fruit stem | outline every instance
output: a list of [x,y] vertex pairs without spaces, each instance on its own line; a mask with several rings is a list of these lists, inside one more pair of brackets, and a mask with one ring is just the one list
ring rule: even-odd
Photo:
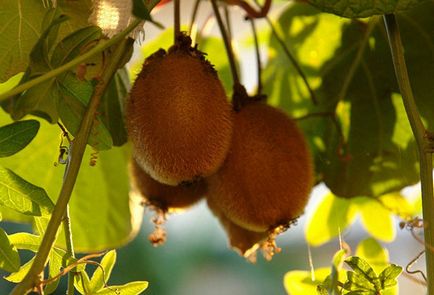
[[227,36],[229,41],[231,42],[233,40],[232,27],[231,22],[230,15],[228,7],[228,5],[224,5],[223,7],[225,20],[226,21],[226,25],[225,27],[227,31]]
[[180,26],[180,0],[174,0],[174,43],[178,42],[177,41],[177,38],[180,34],[181,33]]
[[[125,38],[140,22],[140,20],[135,22],[117,36],[122,36],[122,38],[118,37],[116,39],[120,44],[116,48],[99,82],[96,86],[83,118],[81,122],[79,131],[71,145],[70,160],[67,166],[63,184],[57,201],[34,261],[29,271],[21,283],[20,283],[12,290],[11,295],[20,295],[27,294],[35,287],[40,286],[40,275],[43,271],[46,263],[48,255],[55,241],[60,224],[64,218],[65,214],[79,170],[94,120],[101,98],[114,74],[115,74],[123,58],[128,42]],[[117,42],[110,42],[113,44]]]
[[428,294],[434,294],[434,254],[432,250],[434,243],[434,213],[432,209],[434,205],[433,179],[432,146],[432,138],[424,126],[413,95],[407,69],[404,55],[404,51],[397,21],[393,14],[388,14],[383,16],[386,29],[394,67],[395,73],[409,122],[418,147],[419,154],[421,187],[424,227],[426,266]]
[[193,27],[196,20],[197,15],[201,1],[202,0],[196,0],[194,5],[192,14],[189,27],[188,35],[191,37]]
[[241,107],[241,103],[240,99],[243,95],[237,95],[240,89],[245,88],[241,85],[238,73],[235,59],[232,46],[225,27],[222,20],[216,1],[217,0],[211,0],[211,2],[216,19],[223,39],[227,55],[229,62],[233,80],[233,104],[235,109],[237,110]]
[[313,104],[316,105],[318,104],[318,101],[314,92],[308,81],[306,76],[296,59],[290,51],[288,47],[286,45],[283,39],[279,34],[276,29],[269,17],[265,17],[265,18],[271,29],[272,33],[280,45],[284,52],[287,57],[294,67],[295,69],[302,79],[310,95]]
[[259,47],[259,43],[257,31],[255,23],[255,20],[252,18],[247,18],[250,22],[253,36],[256,56],[257,68],[257,96],[261,95],[263,86],[262,85],[262,65],[261,60]]

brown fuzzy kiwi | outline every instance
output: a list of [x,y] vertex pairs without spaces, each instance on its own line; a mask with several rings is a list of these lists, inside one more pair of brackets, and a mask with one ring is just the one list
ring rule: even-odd
[[268,236],[268,232],[256,232],[250,231],[239,226],[228,219],[219,208],[218,204],[214,204],[208,198],[207,202],[208,206],[214,215],[218,218],[220,223],[224,229],[228,237],[229,243],[232,249],[233,249],[242,256],[250,260],[254,259],[256,250],[260,248],[261,244],[267,240]]
[[165,212],[172,210],[186,208],[194,204],[204,196],[206,192],[206,186],[204,181],[200,180],[194,183],[176,186],[171,186],[159,183],[148,175],[138,164],[135,159],[131,159],[129,166],[131,186],[141,194],[144,199],[144,203]]
[[313,185],[313,165],[310,153],[304,138],[295,121],[286,116],[282,111],[262,103],[257,102],[248,104],[242,108],[240,112],[235,115],[234,122],[234,132],[231,147],[227,158],[222,166],[216,174],[208,178],[208,192],[207,196],[210,202],[215,203],[227,218],[239,226],[251,231],[262,232],[281,226],[286,226],[302,214]]
[[210,175],[216,171],[223,162],[229,148],[232,134],[233,114],[222,85],[212,65],[204,59],[204,54],[191,46],[191,38],[181,35],[178,42],[169,49],[168,53],[161,49],[147,59],[132,88],[126,107],[126,126],[133,145],[134,155],[141,167],[153,178],[162,183],[176,185]]

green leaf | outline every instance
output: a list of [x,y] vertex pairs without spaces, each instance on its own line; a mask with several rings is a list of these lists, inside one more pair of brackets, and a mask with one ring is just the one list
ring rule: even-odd
[[336,197],[332,194],[328,193],[323,199],[318,205],[318,206],[308,218],[305,231],[306,239],[309,244],[314,246],[318,246],[339,235],[339,232],[343,232],[346,227],[353,222],[356,215],[350,201]]
[[23,265],[15,272],[11,274],[8,276],[4,277],[4,279],[10,282],[14,283],[18,283],[22,281],[29,271],[32,265],[35,258],[34,256],[32,259],[31,259]]
[[141,19],[146,20],[152,20],[150,13],[150,10],[149,10],[147,5],[146,5],[144,0],[133,0],[133,9],[132,11],[133,15]]
[[295,294],[317,295],[317,286],[321,284],[330,273],[330,268],[320,268],[315,270],[313,279],[311,272],[307,271],[301,271],[297,270],[286,273],[284,277],[284,286],[287,293],[297,295]]
[[[49,278],[52,278],[59,274],[63,265],[63,259],[66,254],[67,253],[63,251],[63,253],[54,248],[50,251],[49,256],[48,266],[49,274],[48,272]],[[46,285],[44,289],[45,293],[50,294],[54,292],[57,288],[60,280],[60,277],[58,278],[52,282]]]
[[[11,115],[16,120],[20,119],[26,115],[31,113],[39,115],[53,123],[57,121],[57,112],[56,108],[59,94],[55,86],[55,78],[46,82],[39,84],[27,91],[22,96],[17,96],[12,99],[12,106]],[[29,65],[23,78],[20,83],[26,82],[37,76],[41,75],[51,70],[51,66],[48,55],[51,48],[48,47],[48,37],[53,32],[57,33],[59,26],[68,18],[64,15],[60,15],[55,18],[56,10],[50,8],[47,12],[44,18],[44,23],[50,21],[30,53],[30,60]]]
[[33,234],[23,232],[19,232],[11,235],[9,237],[10,242],[18,249],[20,249],[29,250],[33,252],[37,252],[39,248],[41,241],[41,237]]
[[401,11],[410,9],[424,1],[422,0],[387,0],[383,1],[367,0],[332,0],[334,1],[326,0],[308,0],[309,2],[325,12],[329,12],[341,16],[351,18],[357,18],[370,17],[368,16],[396,13]]
[[38,216],[49,214],[54,209],[54,204],[43,189],[28,182],[10,170],[0,166],[0,205],[5,206],[16,211],[27,215]]
[[13,246],[9,240],[8,236],[5,231],[1,228],[0,229],[0,268],[9,272],[15,272],[19,270],[20,266],[20,258],[17,249]]
[[[93,87],[91,83],[87,81],[79,81],[73,74],[69,73],[64,76],[61,84],[59,85],[63,98],[59,103],[59,114],[68,131],[75,136],[79,129],[81,121],[85,113],[87,105],[93,92]],[[92,127],[91,134],[88,141],[91,146],[98,150],[106,150],[112,148],[112,140],[109,132],[99,117],[97,117]]]
[[376,240],[372,238],[368,238],[359,243],[356,250],[355,255],[364,259],[373,269],[376,273],[380,273],[389,265],[388,260],[389,262],[389,256],[388,251],[379,244]]
[[97,40],[102,37],[101,28],[94,26],[90,26],[78,30],[67,36],[62,40],[58,43],[53,52],[51,59],[51,65],[54,67],[58,67],[70,61],[82,53],[81,50],[82,47],[87,45],[93,41]]
[[[142,221],[143,208],[138,200],[129,197],[129,182],[127,170],[127,164],[130,156],[127,147],[122,147],[100,152],[96,161],[96,166],[89,166],[92,151],[89,149],[85,152],[79,175],[71,197],[70,210],[74,245],[77,252],[93,252],[120,247],[135,237]],[[61,130],[55,125],[51,125],[41,120],[41,128],[37,135],[27,148],[12,157],[0,158],[0,165],[6,166],[13,170],[22,177],[40,187],[44,187],[49,196],[53,196],[53,202],[57,199],[62,183],[65,166],[52,164],[58,159]],[[8,115],[0,110],[0,125],[7,123],[11,120]],[[63,234],[59,231],[58,246],[65,245]]]
[[10,78],[10,79],[3,83],[0,83],[0,94],[6,93],[7,92],[14,88],[20,81],[25,73],[21,72]]
[[90,280],[88,275],[84,268],[82,271],[78,272],[76,276],[74,276],[74,286],[79,293],[84,295],[91,294],[90,289]]
[[345,249],[340,249],[342,250],[337,251],[333,257],[331,273],[329,279],[329,285],[330,283],[329,289],[331,294],[338,294],[337,289],[338,291],[338,288],[339,274],[342,269],[342,266],[346,256],[347,252]]
[[361,215],[361,222],[362,224],[369,234],[378,239],[383,241],[390,242],[394,240],[396,236],[396,231],[393,213],[387,209],[381,204],[377,200],[370,198],[355,198],[354,200]]
[[50,45],[54,45],[50,42],[48,42],[48,38],[54,31],[54,36],[57,36],[58,29],[61,24],[67,20],[67,17],[64,15],[60,15],[56,17],[56,13],[55,9],[50,9],[46,14],[43,23],[49,23],[45,29],[40,38],[33,48],[30,54],[30,64],[29,66],[33,75],[37,75],[45,72],[50,70],[49,53],[51,49]]
[[116,261],[116,252],[117,251],[113,250],[105,254],[100,264],[97,268],[93,274],[89,284],[89,288],[90,292],[96,292],[102,289],[107,283],[110,277],[111,273]]
[[34,120],[18,121],[5,126],[0,127],[0,157],[7,157],[12,155],[16,153],[21,150],[29,144],[36,135],[39,129],[40,125],[38,121]]
[[32,49],[41,34],[41,21],[45,15],[46,9],[43,5],[42,1],[38,0],[29,0],[23,1],[9,0],[5,0],[1,2],[0,21],[0,28],[3,28],[0,32],[0,58],[0,82],[6,81],[16,74],[25,70],[29,61],[29,56]]
[[353,256],[346,259],[345,262],[348,265],[354,270],[348,273],[348,280],[353,284],[358,285],[363,284],[361,285],[366,285],[364,282],[365,280],[372,284],[377,290],[380,286],[380,282],[377,275],[373,269],[366,261],[361,258],[356,256]]
[[140,294],[147,289],[148,285],[148,282],[144,281],[134,281],[136,282],[131,282],[124,285],[116,286],[110,286],[103,289],[97,292],[96,294],[105,294],[110,295],[115,293],[118,295],[138,295]]
[[[419,178],[418,171],[417,150],[402,102],[399,96],[388,44],[383,25],[377,18],[372,18],[368,22],[344,20],[334,16],[325,14],[306,4],[299,3],[291,6],[280,16],[277,26],[285,42],[299,63],[315,91],[319,104],[315,107],[311,102],[309,95],[300,78],[292,68],[286,70],[280,65],[289,60],[273,36],[270,40],[269,52],[270,60],[264,72],[266,94],[270,94],[270,103],[277,104],[294,116],[312,115],[299,122],[314,152],[317,173],[336,196],[348,198],[362,196],[377,197],[390,192],[397,191],[408,185],[415,184]],[[434,63],[432,32],[426,29],[433,26],[432,11],[434,4],[431,0],[398,16],[400,27],[405,45],[406,59],[412,59],[411,69],[412,84],[417,83],[418,94],[417,103],[428,126],[434,126],[432,113],[428,114],[434,108],[433,95],[434,71],[431,75],[432,67],[425,65]]]
[[102,100],[99,112],[103,123],[108,129],[113,140],[113,146],[121,146],[127,142],[127,134],[124,122],[124,103],[130,87],[128,74],[125,68],[118,71],[108,86],[108,88],[103,97]]
[[402,267],[392,264],[391,265],[384,269],[382,273],[379,276],[381,282],[382,288],[383,289],[389,288],[394,286],[397,285],[397,278],[402,272]]
[[373,292],[375,294],[376,289],[375,286],[372,281],[362,274],[350,271],[347,272],[347,276],[348,280],[345,283],[343,288],[350,291],[361,292]]

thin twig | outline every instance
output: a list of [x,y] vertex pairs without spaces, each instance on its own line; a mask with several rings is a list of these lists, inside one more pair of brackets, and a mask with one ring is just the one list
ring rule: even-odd
[[409,269],[419,260],[419,259],[425,252],[425,250],[423,250],[413,259],[408,263],[405,269],[407,273],[412,274],[420,274],[427,283],[427,279],[426,276],[423,271],[419,270],[415,270],[413,271]]
[[239,84],[240,84],[240,80],[238,75],[237,68],[233,51],[231,43],[224,25],[217,5],[216,0],[211,0],[212,5],[215,16],[224,42],[226,51],[228,58],[233,79],[233,81],[234,85]]
[[256,2],[259,7],[261,7],[257,10],[249,5],[246,1],[240,0],[228,0],[230,1],[226,1],[231,5],[236,5],[240,7],[246,12],[248,17],[251,18],[261,18],[266,17],[270,9],[272,2],[272,0],[265,0],[265,2],[263,6],[261,6]]
[[252,33],[254,40],[255,53],[256,57],[257,69],[257,94],[258,96],[262,94],[262,87],[263,89],[262,82],[262,66],[260,52],[258,36],[256,27],[255,22],[255,20],[251,18],[247,18],[249,19],[251,25]]
[[174,43],[176,43],[177,39],[181,32],[180,25],[180,0],[174,0]]
[[193,11],[191,17],[189,28],[188,35],[191,37],[193,27],[196,21],[197,14],[199,10],[199,5],[200,7],[201,0],[195,0],[195,5],[194,3]]

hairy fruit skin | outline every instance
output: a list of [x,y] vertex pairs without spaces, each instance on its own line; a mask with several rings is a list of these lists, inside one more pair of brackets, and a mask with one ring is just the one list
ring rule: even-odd
[[263,241],[265,241],[268,237],[268,232],[256,232],[250,231],[239,226],[228,219],[218,207],[218,205],[211,203],[209,199],[207,201],[208,206],[212,212],[218,219],[220,223],[224,229],[227,235],[229,242],[229,246],[242,256],[248,257],[252,252],[254,253]]
[[185,44],[180,46],[174,45],[167,54],[164,50],[158,51],[146,60],[143,68],[133,86],[126,107],[126,124],[130,139],[133,145],[134,155],[140,166],[153,178],[162,183],[170,185],[175,185],[211,175],[220,167],[225,158],[231,142],[233,118],[232,110],[222,85],[214,69],[204,58],[203,53],[191,47],[185,48]]
[[234,117],[234,131],[231,148],[223,165],[217,173],[207,179],[208,187],[208,198],[211,203],[218,204],[218,207],[228,219],[241,227],[251,231],[264,232],[281,225],[285,226],[301,215],[308,200],[313,183],[313,164],[307,144],[295,121],[286,116],[282,111],[262,103],[252,103],[245,106]]
[[147,204],[163,210],[165,212],[171,209],[182,209],[191,206],[200,200],[206,194],[206,185],[203,180],[193,183],[187,185],[171,186],[159,183],[149,176],[137,163],[133,158],[129,164],[130,180],[132,188],[138,191],[142,196]]

